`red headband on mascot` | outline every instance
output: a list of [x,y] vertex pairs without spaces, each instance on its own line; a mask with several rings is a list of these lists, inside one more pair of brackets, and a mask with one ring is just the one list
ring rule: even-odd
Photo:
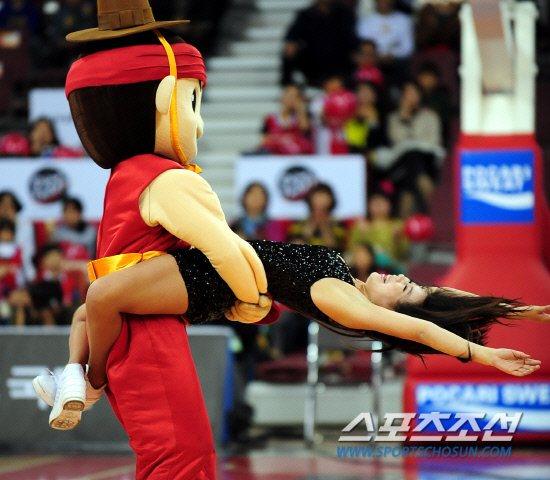
[[[170,75],[170,68],[165,48],[160,44],[158,45],[140,45],[113,49],[95,53],[82,58],[73,63],[67,77],[65,89],[67,98],[72,91],[82,88],[115,85],[129,84],[161,79]],[[183,43],[171,44],[176,61],[178,78],[194,78],[203,82],[204,87],[206,84],[206,76],[204,62],[202,56],[198,50],[190,44]]]

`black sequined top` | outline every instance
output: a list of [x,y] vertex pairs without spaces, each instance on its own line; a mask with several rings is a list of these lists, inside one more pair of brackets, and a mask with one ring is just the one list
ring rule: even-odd
[[[329,248],[321,246],[301,245],[267,241],[251,241],[250,243],[257,253],[264,266],[268,283],[268,290],[274,299],[289,308],[308,317],[323,320],[330,319],[316,307],[311,298],[310,289],[315,282],[323,278],[336,278],[350,284],[355,285],[348,266],[337,252]],[[231,290],[218,274],[205,255],[197,249],[170,251],[175,258],[187,288],[189,305],[185,317],[190,324],[198,324],[218,319],[233,306],[236,298]]]

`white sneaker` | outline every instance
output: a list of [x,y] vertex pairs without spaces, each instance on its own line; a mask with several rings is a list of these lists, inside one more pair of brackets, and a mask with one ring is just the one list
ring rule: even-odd
[[52,372],[48,369],[48,375],[41,375],[34,378],[32,382],[34,389],[37,394],[44,402],[50,406],[53,406],[55,400],[55,396],[57,388],[58,377]]
[[85,406],[86,396],[86,383],[83,370],[81,365],[76,363],[67,365],[62,373],[58,378],[57,388],[53,407],[49,417],[49,423],[52,428],[62,430],[67,430],[75,428],[80,422],[81,418],[81,413]]
[[[47,404],[53,407],[59,378],[56,374],[48,370],[48,375],[42,375],[35,377],[32,382],[35,391],[40,398]],[[86,373],[84,377],[86,381],[86,400],[84,410],[85,411],[99,400],[104,390],[105,386],[95,389],[91,386],[87,376],[88,366],[86,364]]]

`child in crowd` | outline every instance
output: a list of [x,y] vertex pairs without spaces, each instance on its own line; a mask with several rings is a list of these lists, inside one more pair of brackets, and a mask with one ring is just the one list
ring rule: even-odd
[[66,274],[62,249],[59,244],[53,243],[48,243],[42,247],[37,263],[38,272],[36,281],[31,284],[29,288],[30,294],[32,298],[33,306],[37,311],[40,318],[40,323],[47,325],[57,325],[70,324],[70,320],[68,308],[73,302],[73,294],[75,290],[75,286],[72,277]]
[[259,152],[279,155],[302,154],[310,154],[314,153],[314,148],[311,139],[311,127],[307,109],[307,101],[299,87],[290,83],[284,87],[283,94],[281,98],[281,112],[268,115],[265,119],[263,130],[263,141]]
[[24,277],[22,271],[22,257],[21,250],[15,242],[15,223],[11,220],[0,216],[0,322],[6,323],[11,316],[11,309],[8,302],[8,298],[13,291],[23,283]]
[[384,132],[381,123],[380,113],[377,106],[378,94],[376,88],[373,83],[367,82],[360,82],[357,87],[357,106],[355,116],[347,121],[344,126],[344,132],[347,143],[351,153],[366,153],[384,143]]
[[64,257],[73,260],[89,260],[95,258],[97,237],[97,229],[83,220],[83,206],[80,200],[76,198],[67,198],[63,200],[63,217],[61,222],[55,229],[52,236],[52,240],[60,244],[63,250]]
[[408,250],[408,243],[403,231],[404,224],[402,220],[392,217],[392,202],[390,196],[385,192],[380,190],[371,194],[368,199],[367,210],[367,218],[357,220],[352,227],[350,234],[350,251],[354,249],[357,244],[367,243],[372,246],[375,253],[375,261],[380,267],[399,274],[406,270],[404,266],[407,260]]
[[384,88],[384,77],[382,72],[378,65],[378,60],[376,44],[373,40],[362,40],[359,44],[358,50],[353,56],[354,63],[356,64],[357,68],[354,75],[354,80],[356,83],[365,82],[370,82],[380,89]]
[[313,100],[311,104],[311,109],[315,124],[315,145],[317,154],[346,154],[350,152],[344,134],[344,123],[355,115],[357,100],[353,92],[345,88],[344,82],[342,78],[338,76],[333,76],[326,79],[323,83],[323,94]]

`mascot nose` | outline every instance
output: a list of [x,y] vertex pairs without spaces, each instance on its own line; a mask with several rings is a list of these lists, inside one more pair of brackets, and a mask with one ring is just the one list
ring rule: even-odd
[[197,128],[197,139],[199,139],[202,137],[204,129],[204,122],[202,118],[203,117],[201,117],[198,123]]

